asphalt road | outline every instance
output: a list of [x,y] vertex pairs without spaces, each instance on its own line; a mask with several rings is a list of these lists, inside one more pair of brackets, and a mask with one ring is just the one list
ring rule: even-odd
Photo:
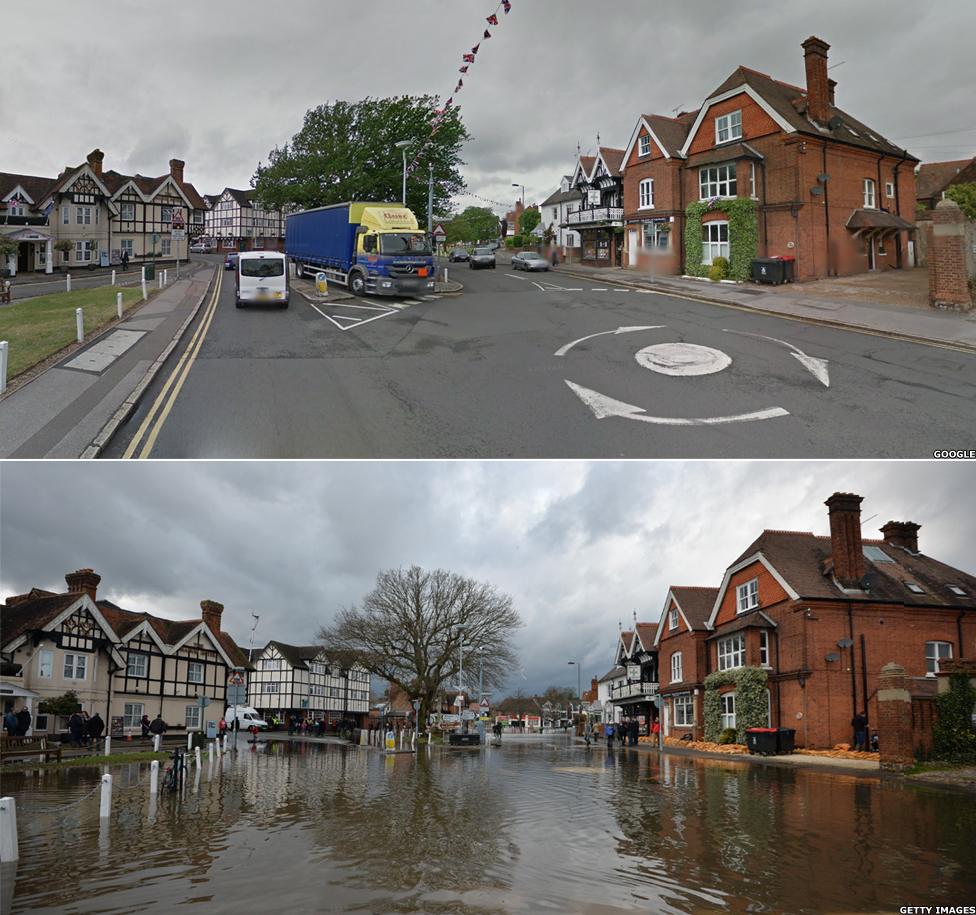
[[[976,417],[976,357],[958,351],[901,342],[580,280],[561,275],[511,273],[509,266],[475,272],[454,264],[450,275],[466,284],[464,293],[389,308],[389,300],[355,300],[315,308],[294,292],[289,310],[235,309],[228,271],[212,320],[168,414],[160,401],[153,424],[157,438],[146,456],[164,458],[646,458],[864,458],[931,457],[935,449],[972,448]],[[168,365],[138,410],[110,444],[104,456],[120,457],[152,409],[172,370]]]

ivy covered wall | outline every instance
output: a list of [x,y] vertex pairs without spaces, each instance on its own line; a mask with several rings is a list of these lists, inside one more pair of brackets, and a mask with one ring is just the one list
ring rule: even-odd
[[703,263],[703,246],[702,217],[708,212],[719,212],[727,217],[729,225],[730,266],[729,278],[741,281],[749,280],[751,269],[751,261],[756,257],[758,249],[758,218],[756,201],[750,198],[737,197],[733,198],[716,198],[706,201],[697,201],[689,204],[686,210],[685,233],[685,271],[686,275],[708,277],[709,267]]
[[704,679],[705,690],[703,708],[705,741],[717,742],[722,730],[721,721],[721,704],[719,688],[733,686],[736,692],[735,703],[737,742],[745,744],[745,732],[748,727],[766,727],[768,710],[767,689],[768,675],[763,667],[747,666],[724,671],[715,671]]

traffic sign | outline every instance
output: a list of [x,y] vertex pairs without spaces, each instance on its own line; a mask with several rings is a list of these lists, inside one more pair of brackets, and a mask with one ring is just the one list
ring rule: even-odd
[[173,208],[171,216],[171,225],[173,229],[183,229],[185,226],[184,215],[182,210]]
[[490,708],[489,702],[487,698],[482,698],[480,702],[480,708],[486,710]]
[[458,694],[455,699],[454,704],[457,707],[462,707],[465,703],[464,697],[462,694]]
[[228,677],[228,684],[232,686],[237,686],[245,684],[245,679],[243,673],[235,670],[230,673]]
[[235,705],[247,705],[246,687],[242,686],[228,686],[226,696],[227,704],[232,706]]
[[171,230],[171,238],[174,240],[182,240],[186,238],[186,233],[185,229],[175,229],[175,228]]

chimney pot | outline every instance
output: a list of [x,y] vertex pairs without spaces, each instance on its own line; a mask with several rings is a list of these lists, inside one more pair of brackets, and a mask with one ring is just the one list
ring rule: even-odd
[[179,184],[183,184],[183,178],[185,163],[184,161],[174,158],[169,161],[171,175]]
[[210,600],[204,600],[200,603],[202,614],[202,621],[215,633],[219,633],[221,629],[221,618],[224,607],[221,603]]
[[860,508],[862,497],[855,494],[838,492],[833,494],[825,503],[828,507],[831,537],[831,549],[835,578],[845,587],[858,587],[865,573],[865,569],[860,522]]
[[918,553],[918,532],[920,525],[913,522],[903,522],[889,521],[880,529],[884,539],[885,544],[904,548],[914,553]]
[[65,580],[70,594],[88,594],[92,601],[96,600],[97,587],[101,580],[100,576],[90,568],[84,568],[65,575]]
[[97,177],[101,178],[103,165],[104,154],[101,150],[96,148],[88,154],[87,161],[88,165]]
[[814,121],[824,124],[829,120],[829,111],[831,90],[827,73],[827,65],[829,45],[820,38],[811,36],[802,43],[805,63],[807,91],[807,112]]

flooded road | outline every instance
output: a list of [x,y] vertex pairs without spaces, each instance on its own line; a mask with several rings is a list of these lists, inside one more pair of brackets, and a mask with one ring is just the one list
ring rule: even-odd
[[559,743],[388,756],[365,748],[282,742],[238,754],[190,776],[184,794],[149,799],[147,766],[116,767],[112,815],[100,828],[98,808],[97,770],[3,774],[3,792],[17,798],[21,854],[11,911],[69,913],[174,912],[189,904],[206,913],[297,912],[755,912],[896,911],[910,905],[972,905],[976,899],[976,805],[973,795],[823,772],[670,756],[629,749],[582,749]]

